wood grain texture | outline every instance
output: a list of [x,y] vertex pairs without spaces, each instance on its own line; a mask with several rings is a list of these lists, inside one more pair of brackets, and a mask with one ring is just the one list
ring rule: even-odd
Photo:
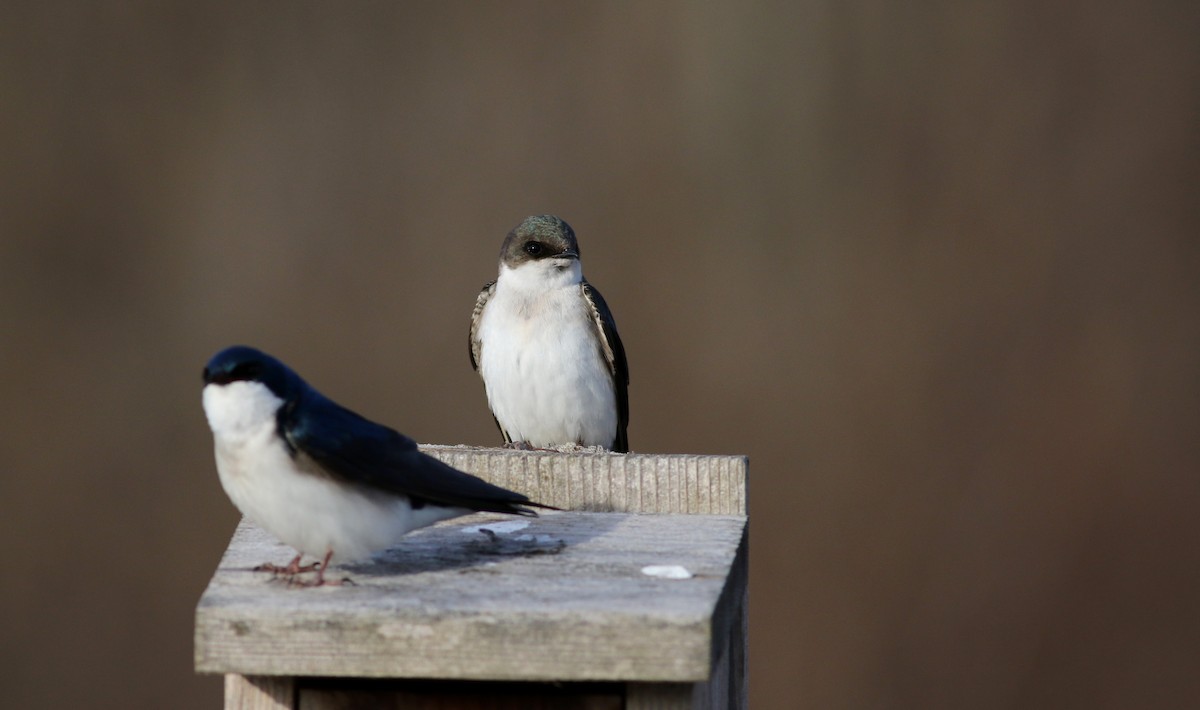
[[247,676],[236,674],[225,674],[225,693],[224,706],[225,710],[294,710],[296,697],[294,679],[287,677]]
[[[349,574],[356,586],[298,590],[251,568],[265,561],[285,563],[293,553],[261,530],[243,521],[196,611],[196,670],[240,674],[553,681],[620,680],[686,682],[706,681],[722,642],[714,638],[714,623],[726,625],[732,612],[717,607],[739,599],[725,591],[739,546],[744,544],[746,517],[735,515],[651,515],[563,512],[528,520],[482,513],[417,531],[372,563],[332,570],[332,575]],[[662,579],[641,572],[646,565],[682,565],[695,576],[688,579]],[[481,524],[495,531],[492,537],[477,530]]]
[[747,515],[749,458],[735,455],[625,454],[588,450],[576,453],[562,453],[554,451],[518,451],[506,449],[461,446],[421,445],[422,450],[455,467],[498,485],[523,493],[540,502],[566,509],[608,512],[737,515]]
[[749,643],[748,583],[749,577],[749,527],[743,530],[743,540],[739,547],[720,601],[717,605],[713,622],[713,663],[710,677],[706,682],[697,684],[692,706],[696,710],[743,710],[748,707],[749,671],[748,655]]

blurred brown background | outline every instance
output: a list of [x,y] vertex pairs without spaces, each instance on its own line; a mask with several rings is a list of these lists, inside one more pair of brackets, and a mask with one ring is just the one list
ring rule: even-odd
[[1183,706],[1200,698],[1200,541],[1195,520],[1199,497],[1200,323],[1195,305],[1200,268],[1200,6],[1193,2],[840,3],[365,3],[333,9],[304,4],[6,3],[0,23],[0,373],[4,410],[0,678],[6,707],[216,708],[220,681],[191,673],[191,613],[237,519],[218,484],[199,400],[201,365],[219,347],[245,341],[279,355],[331,396],[424,442],[494,444],[499,440],[466,353],[467,319],[479,286],[493,277],[502,236],[528,213],[557,212],[578,230],[587,274],[613,306],[631,360],[632,447],[647,452],[746,453],[752,457],[752,702],[755,708],[1114,708]]

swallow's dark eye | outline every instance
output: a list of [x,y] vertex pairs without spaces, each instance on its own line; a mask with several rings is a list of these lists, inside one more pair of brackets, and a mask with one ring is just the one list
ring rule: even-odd
[[256,362],[240,363],[229,369],[210,370],[206,368],[204,374],[205,381],[219,385],[223,385],[239,381],[251,381],[258,380],[263,372],[263,364]]
[[545,252],[545,247],[542,243],[535,241],[531,241],[525,244],[524,249],[526,253],[535,258],[540,256]]
[[221,385],[228,384],[236,379],[230,372],[221,370],[213,371],[205,368],[204,375],[204,382]]

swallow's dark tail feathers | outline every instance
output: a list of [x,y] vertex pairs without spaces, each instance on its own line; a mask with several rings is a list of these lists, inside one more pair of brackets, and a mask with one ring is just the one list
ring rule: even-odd
[[558,511],[563,509],[552,506],[531,501],[526,500],[516,504],[510,503],[484,503],[484,507],[468,506],[480,511],[506,513],[529,517],[538,517],[538,512],[529,508]]
[[532,501],[524,495],[487,482],[475,476],[459,470],[433,457],[420,453],[425,459],[427,475],[420,477],[422,485],[411,493],[441,505],[467,508],[478,511],[503,513],[534,517],[539,514],[531,508],[556,511],[560,508]]

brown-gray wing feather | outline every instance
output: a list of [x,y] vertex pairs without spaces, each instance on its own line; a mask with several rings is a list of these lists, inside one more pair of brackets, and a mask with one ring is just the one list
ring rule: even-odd
[[472,313],[469,334],[469,355],[472,367],[478,372],[480,359],[481,343],[478,332],[483,311],[488,301],[495,291],[496,282],[492,281],[485,285],[478,296]]
[[[468,352],[473,369],[478,372],[481,354],[482,344],[478,332],[483,311],[488,301],[495,292],[497,282],[493,281],[485,285],[478,296],[472,313],[469,334]],[[511,439],[507,432],[500,424],[493,412],[493,418],[504,439],[504,443],[511,443]]]
[[628,397],[629,372],[624,348],[616,329],[615,321],[609,308],[599,291],[585,280],[582,284],[582,292],[589,305],[591,314],[600,335],[601,349],[613,378],[614,389],[616,397],[618,420],[616,436],[611,450],[624,453],[629,451],[627,433],[629,416]]

